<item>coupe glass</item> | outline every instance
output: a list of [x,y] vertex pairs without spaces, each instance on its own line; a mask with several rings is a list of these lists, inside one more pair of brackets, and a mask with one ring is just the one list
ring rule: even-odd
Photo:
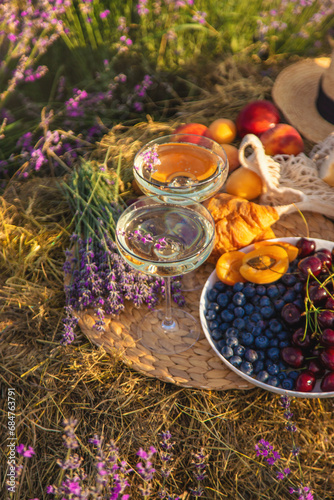
[[140,199],[125,210],[119,218],[116,229],[116,241],[121,255],[132,267],[147,274],[163,277],[165,281],[166,309],[155,309],[147,313],[143,320],[138,326],[137,331],[143,345],[153,351],[165,354],[172,354],[179,353],[188,349],[198,340],[200,333],[200,322],[182,308],[171,307],[171,278],[190,272],[202,264],[208,257],[212,250],[214,239],[214,221],[208,210],[199,203],[181,196],[179,205],[169,201],[168,197],[149,196]]
[[168,195],[170,201],[179,202],[178,198],[182,196],[200,202],[212,196],[220,190],[228,176],[228,161],[224,149],[216,142],[206,137],[189,134],[174,134],[157,138],[144,145],[137,153],[134,160],[134,177],[143,192],[147,195],[158,195],[163,194]]

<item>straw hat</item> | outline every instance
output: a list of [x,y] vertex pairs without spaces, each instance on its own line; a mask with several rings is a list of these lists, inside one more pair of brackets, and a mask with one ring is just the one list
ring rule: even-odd
[[278,76],[274,84],[272,91],[272,96],[275,103],[280,109],[288,121],[307,139],[314,142],[319,142],[323,140],[332,132],[334,132],[334,51],[331,58],[325,57],[314,59],[307,59],[296,63],[284,69]]

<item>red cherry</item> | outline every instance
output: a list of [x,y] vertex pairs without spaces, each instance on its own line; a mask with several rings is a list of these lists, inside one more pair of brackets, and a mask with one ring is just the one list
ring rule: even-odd
[[324,376],[325,372],[325,370],[321,363],[319,359],[313,359],[309,361],[307,365],[307,370],[313,373],[317,379],[321,378]]
[[328,329],[323,330],[319,340],[321,344],[322,345],[326,347],[334,347],[334,330],[332,329],[326,328]]
[[334,298],[332,297],[328,297],[325,304],[325,308],[327,309],[334,310]]
[[303,258],[314,253],[316,246],[316,245],[315,241],[307,239],[308,238],[300,238],[297,243],[296,245],[299,250],[299,257]]
[[334,311],[330,310],[322,310],[318,315],[318,320],[320,327],[325,329],[327,328],[334,329]]
[[320,387],[323,392],[329,392],[334,391],[334,371],[330,371],[332,372],[327,373],[321,382]]
[[295,368],[300,368],[303,364],[304,360],[304,356],[302,351],[300,347],[289,347],[289,346],[281,349],[281,356],[284,362],[285,362],[290,366],[294,367]]
[[296,346],[303,348],[307,348],[311,346],[312,344],[312,340],[310,334],[308,333],[305,334],[304,328],[298,328],[292,335],[292,343]]
[[326,368],[332,371],[334,371],[334,348],[332,347],[328,347],[321,352],[319,356],[321,362],[324,366]]
[[322,261],[314,255],[312,255],[304,258],[300,260],[298,264],[298,268],[303,274],[307,276],[311,272],[314,276],[318,276],[321,272],[322,268]]
[[301,373],[300,374],[296,380],[295,389],[300,392],[311,392],[313,389],[315,385],[316,379],[315,375],[310,371],[306,371]]

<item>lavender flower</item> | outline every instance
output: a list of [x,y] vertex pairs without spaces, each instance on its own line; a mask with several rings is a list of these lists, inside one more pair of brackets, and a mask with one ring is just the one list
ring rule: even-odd
[[292,494],[296,493],[298,496],[298,500],[314,500],[314,496],[313,496],[312,492],[309,487],[303,486],[301,485],[298,489],[290,488],[289,489],[289,493]]
[[74,449],[78,448],[79,444],[76,438],[74,429],[78,422],[77,420],[71,417],[69,419],[65,419],[63,422],[64,429],[65,433],[63,436],[65,446],[69,449]]
[[145,168],[148,172],[152,173],[156,171],[156,166],[161,164],[158,153],[157,149],[157,145],[156,144],[153,148],[149,148],[147,149],[141,154]]
[[149,452],[147,452],[141,448],[138,450],[137,454],[144,462],[138,462],[136,466],[138,472],[142,478],[145,482],[144,486],[140,487],[141,494],[144,498],[150,496],[152,489],[152,480],[154,475],[156,471],[153,465],[151,460],[157,451],[152,445],[149,449]]
[[28,457],[28,458],[32,457],[35,453],[34,449],[30,446],[27,447],[23,444],[19,444],[16,448],[16,450],[18,454],[23,456],[24,457]]
[[262,439],[255,445],[256,455],[259,456],[264,456],[269,465],[274,465],[281,457],[278,452],[276,452],[271,444],[263,439]]
[[197,487],[189,490],[192,496],[199,497],[203,495],[204,491],[202,483],[206,476],[205,470],[207,466],[208,455],[205,453],[204,448],[200,448],[202,449],[197,453],[193,453],[193,458],[192,463],[194,467],[193,473],[194,477],[197,482]]

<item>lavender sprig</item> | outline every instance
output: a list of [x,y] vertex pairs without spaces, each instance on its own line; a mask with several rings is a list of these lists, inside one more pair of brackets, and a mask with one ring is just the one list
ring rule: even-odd
[[205,470],[207,466],[208,459],[208,455],[202,447],[198,453],[193,453],[193,458],[192,463],[194,467],[193,473],[194,477],[197,482],[197,487],[190,490],[191,495],[195,497],[199,497],[203,495],[204,491],[202,484],[207,475]]

